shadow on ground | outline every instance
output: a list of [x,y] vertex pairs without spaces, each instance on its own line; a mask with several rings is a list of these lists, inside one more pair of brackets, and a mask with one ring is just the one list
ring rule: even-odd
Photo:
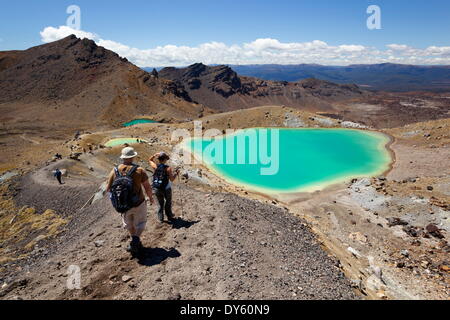
[[189,228],[200,221],[201,220],[195,221],[191,221],[185,220],[181,218],[175,218],[177,219],[173,219],[170,223],[171,224],[173,229],[180,229],[184,228],[187,229]]
[[138,257],[138,262],[140,265],[149,266],[153,266],[159,264],[165,260],[169,258],[177,258],[181,256],[180,252],[174,248],[172,248],[168,250],[161,248],[144,248],[139,258]]

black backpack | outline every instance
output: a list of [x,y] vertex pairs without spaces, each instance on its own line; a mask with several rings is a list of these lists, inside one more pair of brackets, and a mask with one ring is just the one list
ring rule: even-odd
[[135,194],[133,186],[134,185],[133,181],[132,176],[137,170],[138,166],[133,165],[132,169],[124,176],[120,173],[117,167],[114,168],[115,178],[110,189],[111,193],[111,200],[112,204],[116,211],[120,213],[124,213],[137,206],[139,199],[139,195]]
[[168,166],[163,164],[160,164],[155,171],[153,177],[153,185],[152,185],[154,189],[163,190],[166,188],[169,182],[169,177],[167,171]]

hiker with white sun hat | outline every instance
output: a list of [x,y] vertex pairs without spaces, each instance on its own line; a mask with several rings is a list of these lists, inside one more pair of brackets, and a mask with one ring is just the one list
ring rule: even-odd
[[120,158],[122,159],[123,163],[112,170],[107,181],[107,191],[110,192],[110,196],[113,206],[117,212],[121,213],[124,226],[129,232],[132,239],[130,244],[127,250],[134,256],[139,255],[143,248],[140,237],[144,230],[147,222],[147,205],[145,200],[144,189],[149,200],[150,204],[154,204],[153,194],[149,179],[145,169],[133,163],[138,154],[132,147],[127,147],[122,150]]

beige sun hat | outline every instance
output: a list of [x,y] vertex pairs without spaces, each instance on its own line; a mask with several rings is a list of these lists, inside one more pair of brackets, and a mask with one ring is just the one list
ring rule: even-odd
[[134,150],[135,149],[131,147],[127,147],[123,149],[122,148],[121,157],[119,158],[124,159],[130,159],[135,157],[139,154]]

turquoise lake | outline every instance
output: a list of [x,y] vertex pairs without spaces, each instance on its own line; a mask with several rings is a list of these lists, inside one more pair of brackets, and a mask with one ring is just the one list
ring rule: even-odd
[[128,127],[133,126],[139,124],[152,123],[156,123],[158,122],[153,120],[147,119],[136,119],[129,122],[123,124],[124,127]]
[[115,138],[117,139],[112,139],[105,143],[105,146],[108,147],[122,146],[125,144],[129,144],[129,145],[133,144],[137,144],[141,142],[145,143],[149,142],[147,140],[138,138]]
[[188,140],[183,146],[188,150],[200,161],[211,170],[229,182],[252,190],[268,193],[310,192],[320,190],[329,185],[360,177],[367,177],[379,175],[388,170],[392,160],[389,151],[385,148],[390,139],[384,134],[360,130],[344,129],[268,129],[260,128],[240,130],[233,134],[210,139],[197,138]]

